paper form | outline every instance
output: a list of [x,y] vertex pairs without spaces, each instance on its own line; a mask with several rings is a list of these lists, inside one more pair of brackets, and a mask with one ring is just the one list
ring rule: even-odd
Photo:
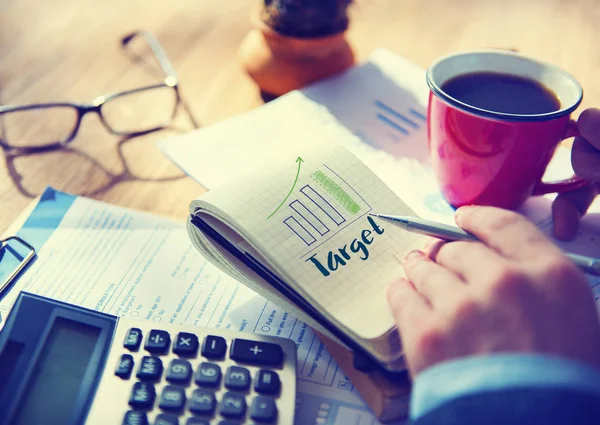
[[354,409],[375,421],[356,393],[353,386],[307,326],[208,263],[191,245],[184,224],[83,198],[77,198],[48,190],[19,234],[28,239],[39,238],[32,243],[39,249],[37,260],[0,303],[0,311],[5,318],[19,291],[25,290],[108,313],[152,320],[159,326],[160,322],[180,323],[245,331],[290,338],[298,344],[298,424],[336,424],[339,409]]

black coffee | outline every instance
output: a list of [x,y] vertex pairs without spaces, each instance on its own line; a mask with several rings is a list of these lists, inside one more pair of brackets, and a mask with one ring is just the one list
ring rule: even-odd
[[441,87],[446,94],[462,102],[475,107],[495,112],[518,114],[539,114],[552,112],[560,109],[560,102],[556,95],[538,82],[529,78],[493,72],[475,72],[455,77],[444,83]]

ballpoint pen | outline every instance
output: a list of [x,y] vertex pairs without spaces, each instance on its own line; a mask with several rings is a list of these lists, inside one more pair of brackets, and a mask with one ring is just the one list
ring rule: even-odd
[[[474,235],[465,231],[461,228],[440,223],[415,217],[403,216],[397,216],[371,213],[370,215],[393,223],[410,232],[426,235],[448,241],[478,241],[479,239]],[[596,276],[600,276],[600,259],[571,253],[565,253],[581,270],[588,274]]]

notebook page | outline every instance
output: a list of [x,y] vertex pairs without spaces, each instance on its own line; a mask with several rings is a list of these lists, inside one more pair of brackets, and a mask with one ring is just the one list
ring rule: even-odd
[[[416,215],[357,158],[342,146],[329,140],[313,139],[313,143],[287,140],[277,155],[260,166],[260,171],[229,183],[204,195],[201,199],[226,212],[232,223],[250,233],[249,242],[266,257],[286,281],[293,282],[303,296],[317,304],[340,324],[366,340],[378,337],[390,329],[394,323],[386,303],[386,289],[389,283],[403,274],[399,259],[409,250],[423,247],[423,237],[403,231],[398,227],[371,217],[368,213],[383,213],[401,215]],[[354,137],[349,133],[343,131],[337,137]]]

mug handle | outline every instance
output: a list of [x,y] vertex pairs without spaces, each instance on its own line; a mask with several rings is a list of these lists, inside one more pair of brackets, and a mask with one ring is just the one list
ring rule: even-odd
[[[536,184],[533,193],[534,196],[552,193],[560,193],[569,191],[580,188],[588,184],[588,181],[574,175],[573,177],[558,181],[552,182],[545,182],[541,181]],[[568,124],[562,140],[573,137],[581,137],[575,121],[571,119]]]

